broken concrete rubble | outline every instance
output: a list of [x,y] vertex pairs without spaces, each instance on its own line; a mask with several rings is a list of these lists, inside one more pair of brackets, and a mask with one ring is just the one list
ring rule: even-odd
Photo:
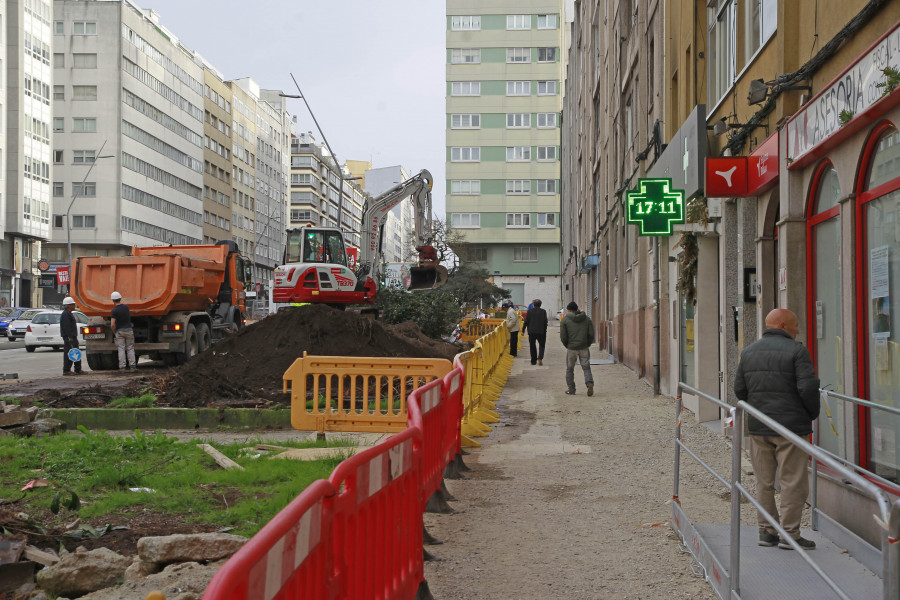
[[39,419],[40,409],[36,407],[23,408],[17,405],[4,403],[0,415],[0,437],[11,435],[16,435],[28,437],[50,435],[66,429],[65,423],[55,419]]
[[232,555],[248,540],[244,537],[225,533],[207,533],[203,534],[178,534],[169,536],[151,537],[144,537],[139,540],[137,546],[140,559],[149,563],[167,564],[175,562],[196,561],[209,561],[216,560]]
[[89,552],[80,546],[75,552],[64,555],[57,564],[39,571],[37,575],[37,583],[39,587],[58,596],[79,596],[115,585],[123,578],[125,571],[130,564],[130,560],[106,548],[99,548]]

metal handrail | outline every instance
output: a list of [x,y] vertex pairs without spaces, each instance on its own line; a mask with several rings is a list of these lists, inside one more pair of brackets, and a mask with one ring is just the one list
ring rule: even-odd
[[[678,501],[680,470],[680,451],[683,447],[696,460],[720,480],[724,482],[723,478],[687,448],[681,437],[682,391],[688,392],[734,412],[731,485],[730,562],[729,585],[732,596],[738,596],[740,587],[740,495],[744,495],[779,533],[788,542],[839,597],[849,599],[845,592],[818,567],[806,551],[802,549],[762,507],[741,483],[741,453],[744,413],[752,416],[815,459],[812,463],[822,462],[877,502],[880,515],[872,515],[882,530],[883,577],[885,598],[894,598],[900,587],[898,568],[900,564],[900,551],[895,547],[900,540],[900,499],[892,506],[888,495],[873,482],[845,465],[830,453],[795,434],[757,409],[740,400],[735,407],[679,381],[676,401],[676,437],[673,500]],[[816,487],[813,481],[812,494],[815,502]]]

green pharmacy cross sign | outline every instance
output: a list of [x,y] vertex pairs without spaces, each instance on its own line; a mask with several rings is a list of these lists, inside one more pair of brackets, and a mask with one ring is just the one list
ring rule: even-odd
[[638,190],[628,191],[626,195],[627,201],[627,222],[640,224],[640,235],[649,235],[664,236],[671,235],[674,223],[683,223],[685,219],[684,192],[680,190],[671,190],[672,181],[668,178],[659,179],[638,179]]

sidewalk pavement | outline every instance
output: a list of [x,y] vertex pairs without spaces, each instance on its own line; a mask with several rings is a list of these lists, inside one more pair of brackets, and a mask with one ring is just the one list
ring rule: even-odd
[[[674,441],[674,400],[663,396],[654,397],[650,386],[621,364],[591,365],[596,389],[593,397],[587,397],[581,366],[575,365],[576,396],[565,395],[565,351],[559,340],[558,328],[550,327],[543,366],[531,366],[526,336],[497,406],[501,418],[487,438],[476,438],[482,445],[463,457],[470,469],[464,480],[446,480],[454,514],[426,514],[426,530],[443,544],[425,547],[437,560],[426,563],[426,578],[435,599],[556,598],[620,598],[715,599],[709,586],[692,573],[690,556],[681,553],[677,536],[670,530]],[[728,457],[727,443],[702,427],[686,424],[692,431]],[[707,494],[715,505],[721,505],[727,518],[728,502],[713,494]],[[591,358],[606,358],[594,345]]]

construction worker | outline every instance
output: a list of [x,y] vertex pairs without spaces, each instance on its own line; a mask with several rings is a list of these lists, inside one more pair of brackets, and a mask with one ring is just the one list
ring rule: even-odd
[[120,292],[114,291],[111,295],[111,299],[114,303],[114,307],[111,313],[111,326],[118,352],[119,368],[121,370],[128,368],[132,370],[136,369],[136,360],[134,352],[134,334],[128,305],[121,302],[122,298]]
[[[63,339],[63,375],[82,375],[82,368],[78,339],[78,324],[72,312],[76,309],[76,302],[72,297],[68,296],[63,299],[63,312],[60,317],[60,334]],[[75,350],[70,357],[70,350]],[[77,357],[77,360],[72,360],[73,357]],[[74,374],[72,370],[74,364]]]

